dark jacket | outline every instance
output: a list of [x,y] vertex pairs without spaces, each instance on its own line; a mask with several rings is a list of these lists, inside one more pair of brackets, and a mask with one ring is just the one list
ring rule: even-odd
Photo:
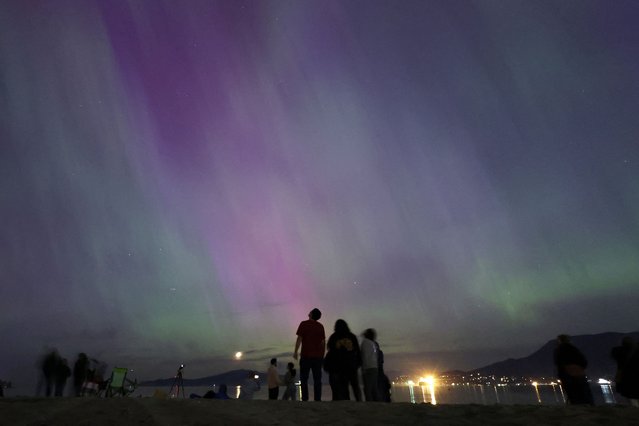
[[88,358],[85,356],[79,356],[77,360],[74,365],[73,374],[73,381],[76,386],[83,384],[87,378],[88,374],[89,362]]
[[352,333],[347,333],[343,334],[333,333],[329,338],[327,346],[327,351],[324,368],[328,373],[346,373],[355,371],[359,368],[361,364],[360,347],[356,336]]
[[625,397],[635,399],[639,398],[639,348],[635,347],[621,346],[612,349],[611,355],[617,364],[617,373],[615,379],[616,389],[618,393]]
[[554,361],[557,368],[559,378],[570,376],[585,375],[585,370],[588,364],[586,359],[579,349],[569,343],[561,343],[556,347],[554,354]]

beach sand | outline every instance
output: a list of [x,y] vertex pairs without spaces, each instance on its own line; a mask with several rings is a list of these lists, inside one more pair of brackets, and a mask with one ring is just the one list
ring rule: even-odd
[[498,405],[491,406],[469,405],[436,405],[401,403],[310,402],[304,403],[287,401],[193,400],[186,399],[164,400],[149,398],[115,398],[105,399],[71,398],[48,399],[42,398],[1,398],[0,403],[0,425],[155,425],[188,425],[313,425],[318,424],[363,425],[382,424],[403,425],[414,424],[437,425],[594,425],[639,425],[639,408],[624,406],[601,406],[591,407],[522,405],[518,406]]

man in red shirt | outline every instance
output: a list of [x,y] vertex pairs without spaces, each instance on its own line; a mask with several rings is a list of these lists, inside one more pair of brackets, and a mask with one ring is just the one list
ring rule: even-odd
[[325,349],[325,333],[323,325],[317,321],[321,318],[321,311],[315,307],[309,314],[309,319],[300,323],[296,333],[298,337],[295,344],[294,359],[298,360],[298,352],[301,344],[300,374],[302,401],[308,401],[308,380],[310,371],[312,371],[314,384],[314,401],[321,401],[322,381],[322,365]]

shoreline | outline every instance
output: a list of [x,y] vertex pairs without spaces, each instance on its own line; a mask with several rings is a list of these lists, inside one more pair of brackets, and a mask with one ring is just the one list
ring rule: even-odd
[[589,406],[497,405],[440,405],[401,403],[358,403],[350,401],[330,402],[317,402],[217,400],[198,400],[182,399],[164,400],[152,398],[39,398],[12,397],[0,399],[0,425],[91,425],[134,424],[152,426],[220,424],[239,425],[258,424],[262,425],[327,424],[355,425],[360,424],[417,424],[440,425],[540,425],[639,425],[639,408],[622,405]]

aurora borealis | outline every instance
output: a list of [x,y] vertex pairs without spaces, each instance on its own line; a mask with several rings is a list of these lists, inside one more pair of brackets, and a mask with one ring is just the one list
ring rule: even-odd
[[[81,350],[114,364],[134,366],[145,379],[171,374],[173,366],[185,361],[190,377],[237,368],[263,368],[270,356],[291,357],[297,325],[315,305],[321,309],[327,332],[340,317],[356,332],[375,327],[391,371],[419,363],[430,368],[470,368],[508,356],[523,356],[560,332],[573,334],[636,330],[639,321],[639,4],[635,1],[353,1],[230,1],[14,1],[0,1],[0,220],[0,335],[2,339],[0,378],[16,378],[15,370],[32,366],[43,345],[54,345],[71,360]],[[242,362],[233,358],[237,350],[245,353]]]

